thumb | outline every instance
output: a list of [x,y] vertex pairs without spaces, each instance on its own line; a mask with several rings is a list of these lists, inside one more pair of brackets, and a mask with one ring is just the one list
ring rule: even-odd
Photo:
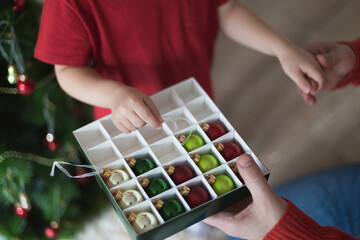
[[326,68],[332,68],[336,63],[336,57],[334,53],[330,52],[331,53],[320,54],[316,55],[316,58],[319,63],[320,63],[321,67]]
[[271,188],[260,169],[251,156],[247,154],[243,154],[238,158],[237,163],[237,167],[240,175],[243,179],[253,198],[253,201],[256,202],[261,201],[268,198],[274,194]]

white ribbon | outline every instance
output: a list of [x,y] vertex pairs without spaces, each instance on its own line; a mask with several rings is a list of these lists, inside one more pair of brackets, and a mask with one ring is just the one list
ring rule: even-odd
[[[181,120],[186,121],[189,125],[190,126],[191,126],[191,122],[187,119],[185,118],[179,117],[177,118],[164,118],[162,119],[166,122],[171,122],[174,126],[176,130],[174,131],[177,132],[178,132],[178,127],[176,123],[176,120]],[[184,145],[185,144],[192,133],[193,132],[191,129],[190,131],[184,142],[181,143],[181,145]]]
[[[55,171],[55,167],[56,167],[60,170],[66,175],[71,178],[82,178],[87,177],[94,176],[98,174],[102,174],[103,173],[103,169],[102,168],[98,168],[94,166],[90,165],[80,165],[72,164],[67,162],[61,161],[54,161],[53,164],[50,174],[50,176],[52,176],[53,178]],[[88,168],[96,170],[95,171],[79,175],[75,176],[73,176],[62,166],[60,165],[69,165],[77,167],[81,167]]]

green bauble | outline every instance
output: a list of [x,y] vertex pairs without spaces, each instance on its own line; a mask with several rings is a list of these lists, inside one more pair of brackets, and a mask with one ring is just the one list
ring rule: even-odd
[[168,185],[163,179],[159,178],[155,178],[151,180],[147,188],[146,187],[146,191],[150,198],[151,197],[152,197],[165,191],[169,188]]
[[234,181],[228,176],[224,174],[221,174],[216,176],[216,180],[214,184],[212,184],[212,187],[218,196],[222,195],[234,189],[235,187]]
[[177,216],[184,212],[184,210],[180,202],[176,200],[166,200],[164,204],[160,211],[160,213],[164,220],[168,220]]
[[150,159],[146,158],[141,158],[143,159],[138,160],[135,165],[134,164],[133,170],[136,176],[140,175],[154,168],[154,164]]
[[191,134],[184,145],[184,148],[188,151],[186,152],[190,152],[204,145],[205,143],[203,139],[199,135],[195,134]]
[[198,166],[203,173],[208,171],[218,166],[219,166],[218,160],[212,155],[210,154],[203,154],[205,155],[201,155],[200,159],[197,163]]

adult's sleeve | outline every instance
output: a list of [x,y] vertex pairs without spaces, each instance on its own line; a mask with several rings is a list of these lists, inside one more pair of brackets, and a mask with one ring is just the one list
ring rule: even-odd
[[45,0],[43,7],[39,31],[34,54],[34,57],[42,61],[52,64],[78,66],[85,65],[89,63],[91,59],[91,46],[85,21],[81,17],[73,6],[65,0]]
[[355,238],[340,230],[334,227],[323,227],[321,226],[311,218],[304,213],[289,200],[285,199],[288,204],[287,208],[284,214],[280,220],[270,232],[265,236],[264,240],[296,240],[300,239],[307,240],[325,240],[323,239],[332,240],[355,240]]
[[227,0],[217,0],[218,2],[218,4],[219,6],[229,1]]
[[346,42],[347,41],[341,42],[339,42],[339,43],[348,45],[354,52],[356,56],[356,62],[355,66],[350,74],[343,80],[337,85],[335,89],[337,89],[345,86],[350,83],[356,86],[359,86],[360,84],[360,38],[354,41],[350,41]]

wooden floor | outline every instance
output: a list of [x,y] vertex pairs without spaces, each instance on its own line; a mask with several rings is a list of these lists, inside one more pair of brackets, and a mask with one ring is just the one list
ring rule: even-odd
[[[321,169],[348,164],[360,161],[360,88],[349,87],[335,92],[325,92],[318,95],[318,104],[313,107],[307,106],[298,95],[295,86],[290,79],[285,76],[277,60],[237,45],[222,35],[220,35],[217,43],[216,52],[212,73],[216,99],[216,103],[239,133],[268,168],[271,173],[269,182],[273,185],[278,184]],[[251,9],[272,26],[299,46],[303,46],[311,42],[325,40],[350,40],[360,37],[360,0],[242,0],[241,2]],[[128,239],[127,234],[119,218],[109,204],[109,208],[100,216],[88,222],[85,229],[79,232],[76,239],[111,239],[115,236],[119,239]],[[173,236],[168,240],[185,239],[225,239],[223,233],[218,230],[210,230],[205,226],[200,224],[196,230],[187,229]],[[206,230],[199,233],[199,227]]]
[[[270,183],[274,185],[319,170],[360,161],[360,88],[349,87],[335,92],[324,92],[318,95],[318,103],[313,107],[307,106],[298,94],[294,84],[283,72],[277,60],[238,45],[220,34],[218,41],[216,55],[212,73],[215,92],[216,102],[224,114],[271,172]],[[244,0],[240,1],[252,10],[274,28],[299,46],[303,46],[314,41],[320,41],[353,40],[360,36],[360,0],[285,0]]]

